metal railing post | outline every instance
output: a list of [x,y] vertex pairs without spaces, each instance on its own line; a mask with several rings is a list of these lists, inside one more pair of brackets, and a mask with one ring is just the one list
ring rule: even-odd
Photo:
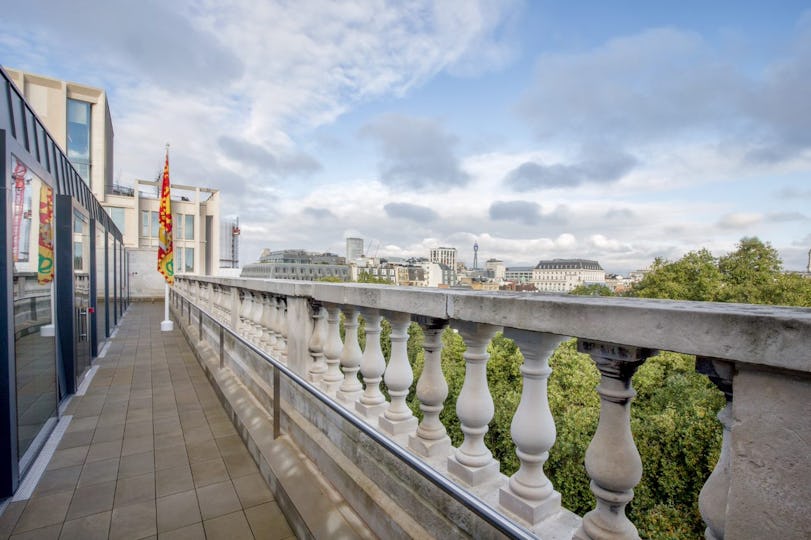
[[219,330],[219,355],[220,363],[219,367],[223,369],[224,363],[224,329],[222,325],[220,325]]
[[278,368],[274,366],[273,371],[273,437],[275,441],[280,435],[280,372]]

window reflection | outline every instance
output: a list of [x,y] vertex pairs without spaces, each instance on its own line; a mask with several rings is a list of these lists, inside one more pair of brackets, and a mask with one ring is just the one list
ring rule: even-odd
[[53,256],[53,190],[28,169],[24,163],[12,155],[11,165],[12,213],[12,239],[15,370],[18,440],[18,455],[21,461],[26,460],[26,453],[39,433],[46,427],[55,424],[57,400],[54,326],[52,318]]

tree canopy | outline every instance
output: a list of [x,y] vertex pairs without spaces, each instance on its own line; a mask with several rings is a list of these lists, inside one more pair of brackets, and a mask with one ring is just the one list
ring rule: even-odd
[[811,281],[797,274],[784,273],[779,255],[775,248],[755,237],[744,237],[737,245],[736,250],[717,258],[706,249],[689,252],[680,259],[672,262],[657,258],[644,278],[631,289],[629,296],[683,300],[730,302],[800,306],[811,306]]

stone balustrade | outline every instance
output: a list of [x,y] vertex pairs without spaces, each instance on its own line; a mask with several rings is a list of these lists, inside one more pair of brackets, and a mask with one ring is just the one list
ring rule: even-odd
[[[639,537],[625,510],[642,475],[642,465],[631,430],[632,374],[659,349],[697,355],[697,371],[708,376],[724,393],[728,403],[718,415],[723,427],[722,454],[698,501],[707,529],[706,538],[806,538],[811,536],[811,517],[807,511],[811,488],[811,310],[762,306],[512,293],[495,293],[366,285],[177,276],[174,290],[306,379],[372,426],[540,538],[614,539]],[[548,361],[558,344],[569,337],[576,337],[578,350],[591,356],[599,372],[600,420],[584,460],[597,505],[581,519],[561,507],[561,498],[542,468],[554,446],[556,432],[547,397]],[[487,384],[488,343],[499,332],[514,340],[523,355],[523,391],[510,429],[520,466],[515,474],[505,479],[484,439],[495,408]],[[455,449],[439,417],[449,390],[440,367],[441,333],[448,325],[460,333],[466,345],[464,382],[455,406],[465,440]],[[410,322],[418,322],[424,330],[424,368],[415,388],[423,418],[419,423],[404,401],[415,379],[405,350]],[[391,323],[391,356],[387,365],[380,346],[380,325],[383,317]],[[365,321],[366,344],[362,351],[358,341],[359,316]],[[398,486],[380,481],[397,501]],[[461,522],[460,529],[476,536],[476,526]],[[388,400],[379,388],[385,382]],[[346,337],[339,334],[342,319]]]

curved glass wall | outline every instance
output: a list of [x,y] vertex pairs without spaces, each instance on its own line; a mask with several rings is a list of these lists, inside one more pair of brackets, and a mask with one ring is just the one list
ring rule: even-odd
[[12,225],[13,296],[14,316],[14,352],[16,383],[18,444],[18,453],[22,470],[30,460],[28,450],[37,451],[33,444],[37,437],[49,423],[55,423],[57,415],[56,348],[52,310],[53,278],[54,262],[53,189],[31,172],[21,160],[11,155]]

